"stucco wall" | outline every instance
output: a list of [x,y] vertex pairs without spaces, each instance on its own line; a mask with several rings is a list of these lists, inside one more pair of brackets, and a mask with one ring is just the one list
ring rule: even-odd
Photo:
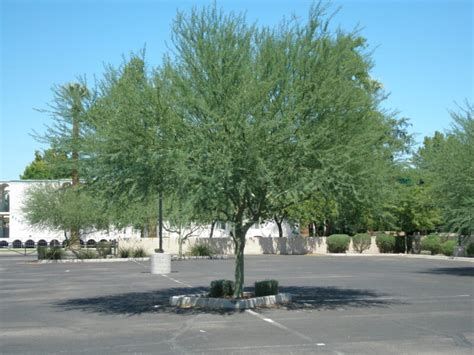
[[[298,237],[282,238],[260,237],[247,237],[246,241],[245,254],[250,255],[273,254],[294,254],[299,255],[317,253],[322,254],[327,253],[326,237]],[[234,254],[232,238],[190,238],[183,243],[183,253],[188,253],[193,245],[199,243],[210,245],[214,249],[217,254],[225,254],[230,255]],[[156,238],[146,238],[142,239],[119,239],[119,248],[133,248],[140,247],[144,248],[147,253],[151,254],[159,245],[159,240]],[[167,253],[174,254],[178,254],[179,250],[178,239],[174,237],[163,237],[163,248]],[[375,237],[372,237],[371,247],[363,253],[366,254],[378,254],[379,252],[375,242]],[[348,253],[355,253],[353,249],[351,240],[350,248]]]

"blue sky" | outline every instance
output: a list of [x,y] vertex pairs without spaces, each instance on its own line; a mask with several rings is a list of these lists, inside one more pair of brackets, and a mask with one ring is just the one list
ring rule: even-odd
[[[158,65],[170,42],[170,25],[178,9],[186,11],[195,6],[212,3],[211,1],[88,0],[0,0],[1,42],[1,65],[0,180],[17,179],[34,156],[34,150],[45,148],[30,136],[33,130],[42,132],[50,121],[48,115],[34,110],[45,108],[52,98],[51,87],[56,84],[63,84],[83,75],[92,80],[94,75],[101,77],[104,64],[120,65],[123,56],[146,47],[148,63],[153,66]],[[383,104],[384,108],[399,111],[400,117],[408,117],[411,123],[410,132],[415,133],[418,141],[437,130],[448,129],[451,121],[448,110],[456,109],[455,102],[462,103],[465,99],[474,100],[473,69],[473,2],[469,0],[442,0],[354,1],[332,1],[332,9],[342,6],[333,23],[349,31],[359,24],[373,52],[375,66],[371,75],[382,83],[390,96]],[[300,0],[255,0],[251,1],[221,0],[216,3],[227,11],[246,12],[249,21],[265,25],[277,24],[283,17],[293,14],[304,18],[312,2]]]

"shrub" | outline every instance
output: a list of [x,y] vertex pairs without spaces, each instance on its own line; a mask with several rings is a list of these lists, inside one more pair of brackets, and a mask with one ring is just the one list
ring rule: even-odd
[[354,250],[358,252],[359,253],[363,253],[363,251],[369,249],[371,244],[371,236],[365,233],[359,233],[361,234],[357,234],[352,237],[353,245]]
[[466,255],[470,257],[473,257],[474,255],[474,243],[470,242],[466,249]]
[[96,259],[98,256],[95,250],[85,248],[87,249],[82,249],[79,251],[76,254],[79,259]]
[[105,258],[112,253],[112,246],[110,242],[102,241],[100,241],[96,246],[96,250],[99,256]]
[[454,248],[456,247],[457,243],[455,240],[448,240],[443,243],[442,243],[440,248],[443,255],[444,254],[446,256],[452,256],[453,254]]
[[396,241],[394,236],[389,235],[385,234],[378,234],[376,237],[376,244],[381,254],[382,253],[390,253],[394,252],[395,248]]
[[422,250],[426,250],[431,252],[431,256],[437,254],[441,252],[441,244],[439,236],[435,234],[431,234],[422,239],[421,244],[421,248]]
[[257,297],[273,295],[277,295],[278,294],[279,284],[277,280],[265,280],[263,281],[255,282],[255,296]]
[[45,259],[46,252],[48,248],[43,246],[38,246],[37,248],[38,260],[42,260]]
[[118,250],[118,254],[120,258],[127,258],[131,257],[132,251],[130,248],[119,248]]
[[350,238],[348,235],[342,234],[339,235],[335,234],[336,235],[332,235],[327,238],[327,242],[328,252],[333,253],[344,253],[348,250],[350,242]]
[[213,249],[209,246],[205,244],[196,244],[194,245],[193,245],[190,251],[190,255],[193,256],[210,256],[214,255],[214,253]]
[[41,260],[59,260],[63,258],[64,254],[64,252],[62,248],[58,246],[54,246],[50,247],[39,246],[37,249],[38,253],[38,259]]
[[211,282],[210,286],[210,290],[209,297],[217,298],[224,297],[232,297],[234,292],[235,286],[234,282],[230,280],[226,280],[222,279],[220,280],[216,280]]
[[138,247],[134,249],[131,252],[132,257],[136,258],[140,258],[148,256],[147,255],[144,248],[142,247]]

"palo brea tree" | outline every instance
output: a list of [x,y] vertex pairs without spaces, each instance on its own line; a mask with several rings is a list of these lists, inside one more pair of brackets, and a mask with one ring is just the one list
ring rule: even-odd
[[165,73],[171,89],[173,109],[185,128],[185,161],[181,166],[181,183],[189,188],[191,202],[199,210],[218,210],[225,220],[234,224],[236,298],[243,292],[245,235],[251,225],[260,219],[271,219],[275,212],[307,198],[316,191],[330,191],[330,196],[345,200],[370,201],[369,197],[362,195],[371,183],[375,191],[379,183],[373,177],[375,162],[389,162],[399,148],[398,121],[387,117],[377,108],[380,98],[380,85],[369,77],[370,59],[364,52],[365,42],[357,33],[330,32],[321,6],[312,8],[306,23],[284,23],[276,29],[259,29],[248,25],[242,15],[227,15],[212,6],[201,11],[195,10],[189,15],[178,14],[173,29],[175,49],[174,58],[167,63]]
[[378,107],[381,97],[380,84],[370,78],[371,61],[365,50],[365,41],[356,33],[330,32],[322,6],[313,7],[306,22],[286,22],[273,29],[248,25],[243,15],[225,14],[214,5],[188,14],[178,13],[173,25],[174,54],[166,59],[163,66],[150,75],[141,56],[134,56],[119,69],[109,69],[100,87],[99,95],[88,115],[94,127],[88,151],[88,178],[107,199],[108,203],[127,206],[163,192],[185,199],[186,209],[197,223],[219,220],[231,223],[234,227],[233,238],[235,249],[235,297],[241,297],[244,284],[244,251],[247,231],[256,221],[272,219],[291,206],[323,192],[330,201],[368,203],[375,197],[367,191],[377,191],[382,183],[374,171],[391,162],[403,143],[399,133],[400,122],[381,112]]

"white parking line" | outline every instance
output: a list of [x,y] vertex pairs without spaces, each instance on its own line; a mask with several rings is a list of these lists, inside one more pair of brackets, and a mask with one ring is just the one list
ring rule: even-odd
[[165,274],[162,274],[160,275],[172,281],[185,286],[191,288],[193,288],[193,286],[188,284],[186,284],[176,279],[170,277]]
[[[254,312],[253,310],[247,309],[246,312],[261,319],[262,320],[275,326],[304,340],[311,342],[314,340],[304,335],[281,324],[269,318],[267,318],[258,313]],[[324,344],[322,343],[317,343],[320,344]]]

